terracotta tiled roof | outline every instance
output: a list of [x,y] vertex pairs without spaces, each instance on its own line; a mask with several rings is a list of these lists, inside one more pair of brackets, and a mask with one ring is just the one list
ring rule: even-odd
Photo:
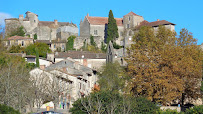
[[172,25],[176,25],[173,23],[169,22],[165,20],[159,20],[161,21],[157,21],[151,22],[150,21],[149,26],[153,26],[166,25],[171,24]]
[[152,22],[149,22],[145,20],[141,22],[139,26],[136,27],[136,29],[138,29],[142,26],[148,26],[155,27],[161,25],[167,25],[171,24],[172,25],[176,25],[173,23],[169,22],[165,20],[156,21]]
[[9,40],[33,40],[33,38],[26,37],[18,36],[13,36],[6,39]]
[[[86,16],[86,17],[88,20],[90,24],[95,25],[103,25],[108,24],[108,17],[96,17]],[[115,18],[117,23],[117,26],[122,26],[123,24],[123,19],[121,18]]]
[[133,15],[143,17],[139,15],[138,15],[131,11],[132,12],[130,12],[124,16],[129,15]]
[[[58,58],[65,58],[69,57],[73,59],[106,59],[106,54],[104,53],[95,53],[84,51],[69,51],[67,52],[61,52],[55,53],[55,57]],[[84,58],[81,57],[84,56]]]

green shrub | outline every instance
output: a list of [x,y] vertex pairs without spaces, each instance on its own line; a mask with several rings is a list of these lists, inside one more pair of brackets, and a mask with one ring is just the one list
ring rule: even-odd
[[37,34],[34,34],[34,40],[37,40]]
[[77,37],[75,36],[70,36],[67,40],[66,47],[66,51],[70,50],[74,50],[74,39]]
[[203,114],[203,105],[199,105],[201,106],[195,106],[190,108],[185,111],[185,114]]
[[16,110],[11,107],[1,104],[0,105],[0,114],[20,114],[20,112]]
[[115,49],[119,49],[123,47],[119,45],[114,42],[113,45],[113,46]]
[[185,113],[181,112],[180,113],[175,110],[167,109],[168,110],[163,110],[159,109],[161,110],[157,111],[157,114],[183,114]]

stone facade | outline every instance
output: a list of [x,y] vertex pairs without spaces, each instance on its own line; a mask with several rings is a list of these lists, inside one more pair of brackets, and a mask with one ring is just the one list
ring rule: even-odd
[[[134,34],[134,32],[140,28],[142,26],[150,26],[154,28],[156,30],[158,26],[162,25],[171,30],[175,30],[175,24],[172,23],[164,20],[158,20],[153,22],[149,22],[145,20],[144,19],[142,16],[138,15],[133,12],[131,12],[123,16],[123,18],[115,18],[117,24],[119,36],[116,40],[116,43],[124,47],[123,52],[123,56],[125,56],[126,48],[132,44],[132,38]],[[99,37],[101,38],[97,39],[96,45],[97,44],[99,48],[102,41],[103,42],[104,42],[107,34],[107,30],[108,18],[106,17],[93,17],[88,15],[84,18],[83,22],[81,19],[80,26],[80,38],[79,36],[76,42],[83,41],[84,41],[84,39],[88,40],[88,39],[91,35],[95,37]],[[76,46],[77,48],[75,49],[79,49],[80,46]],[[99,43],[100,41],[100,45]]]
[[65,22],[58,22],[57,20],[51,21],[39,21],[38,16],[38,15],[28,11],[27,10],[26,15],[25,19],[23,15],[19,15],[19,18],[15,18],[5,19],[6,29],[6,36],[10,34],[9,33],[11,30],[21,26],[25,27],[24,28],[25,33],[31,37],[29,38],[34,38],[34,36],[36,33],[38,41],[39,40],[55,40],[58,38],[62,38],[60,39],[66,40],[70,35],[74,35],[77,36],[78,34],[78,29],[76,25],[76,24]]
[[31,44],[33,44],[33,39],[31,38],[19,36],[14,36],[10,37],[5,40],[4,41],[5,46],[9,48],[13,45],[15,46],[20,45],[21,47],[25,47]]

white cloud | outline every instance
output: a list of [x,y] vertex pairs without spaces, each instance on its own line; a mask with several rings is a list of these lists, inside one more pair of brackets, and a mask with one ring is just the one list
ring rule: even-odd
[[6,13],[0,12],[0,25],[3,25],[4,27],[5,23],[4,20],[8,18],[12,18],[12,16],[10,14]]

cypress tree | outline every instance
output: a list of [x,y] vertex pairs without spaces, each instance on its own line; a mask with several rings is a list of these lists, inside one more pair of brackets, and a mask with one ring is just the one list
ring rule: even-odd
[[39,67],[39,53],[38,48],[35,48],[36,54],[36,67]]
[[118,38],[119,37],[118,32],[118,28],[116,23],[116,19],[115,21],[112,10],[110,10],[109,13],[108,23],[107,34],[107,38],[106,42],[108,45],[109,41],[110,41],[114,42],[116,38]]

